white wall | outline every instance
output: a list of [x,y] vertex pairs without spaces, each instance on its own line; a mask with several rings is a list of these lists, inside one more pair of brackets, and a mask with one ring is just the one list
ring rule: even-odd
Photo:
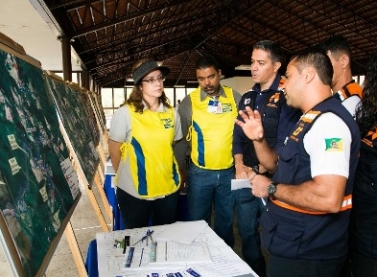
[[219,82],[223,85],[224,85],[228,86],[235,90],[241,94],[243,94],[250,89],[251,89],[254,84],[253,80],[252,80],[251,76],[249,77],[235,77],[231,78],[223,79]]

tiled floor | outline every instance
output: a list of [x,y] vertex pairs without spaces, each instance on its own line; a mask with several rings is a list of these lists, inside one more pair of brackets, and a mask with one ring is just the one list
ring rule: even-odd
[[[92,206],[87,190],[83,187],[81,198],[72,216],[70,221],[81,253],[82,259],[85,262],[88,247],[91,240],[95,239],[96,233],[103,231],[99,220]],[[65,234],[63,234],[51,260],[49,263],[45,273],[45,277],[74,277],[79,275],[77,267]],[[105,205],[99,190],[103,190],[103,188],[93,185],[92,190],[109,229],[112,230],[112,221],[106,212]],[[0,245],[0,277],[12,277],[13,275],[1,244]],[[236,225],[234,223],[234,232],[236,240],[234,251],[242,257],[241,250],[241,246]],[[106,148],[103,150],[107,153]]]

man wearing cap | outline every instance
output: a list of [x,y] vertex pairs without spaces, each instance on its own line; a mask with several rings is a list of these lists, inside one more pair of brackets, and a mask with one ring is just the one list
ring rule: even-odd
[[180,183],[181,183],[178,165],[174,157],[173,148],[174,142],[182,138],[181,125],[179,115],[170,104],[164,92],[163,82],[170,71],[167,67],[158,66],[154,60],[144,59],[136,63],[133,68],[133,77],[135,85],[129,98],[124,105],[117,110],[112,119],[110,129],[108,146],[112,164],[116,173],[116,179],[117,189],[116,194],[125,228],[136,228],[148,226],[151,215],[153,219],[153,225],[169,224],[175,222],[178,205]]
[[[211,55],[204,55],[196,63],[196,71],[199,87],[183,99],[178,110],[181,117],[183,134],[186,138],[179,142],[176,148],[177,158],[182,172],[182,176],[186,176],[185,159],[187,162],[188,170],[187,175],[187,195],[189,215],[190,220],[206,220],[209,224],[211,220],[212,204],[215,212],[214,230],[226,243],[232,247],[234,243],[232,224],[233,220],[233,195],[231,191],[231,180],[234,176],[234,161],[232,155],[232,146],[234,121],[237,116],[237,104],[241,98],[240,94],[225,86],[220,85],[221,71],[217,62]],[[186,178],[182,177],[184,183]]]

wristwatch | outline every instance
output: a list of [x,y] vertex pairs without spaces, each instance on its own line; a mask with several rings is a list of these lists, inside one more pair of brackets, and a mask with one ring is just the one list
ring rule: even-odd
[[273,182],[275,181],[271,182],[271,184],[269,184],[268,189],[267,187],[268,193],[270,198],[275,199],[275,198],[274,194],[276,193],[278,182]]

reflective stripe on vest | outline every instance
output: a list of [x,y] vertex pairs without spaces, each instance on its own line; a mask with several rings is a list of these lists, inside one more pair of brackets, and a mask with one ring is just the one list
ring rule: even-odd
[[341,101],[343,101],[350,97],[354,95],[357,95],[361,100],[363,96],[363,90],[361,86],[353,80],[347,84],[341,88],[341,89],[336,92],[335,92],[334,96],[338,97]]
[[[282,201],[270,198],[270,201],[277,205],[277,206],[293,211],[306,214],[319,215],[328,214],[327,212],[313,211],[311,211],[299,208],[283,202]],[[352,194],[345,196],[343,199],[342,207],[341,207],[340,211],[345,211],[352,208]]]

